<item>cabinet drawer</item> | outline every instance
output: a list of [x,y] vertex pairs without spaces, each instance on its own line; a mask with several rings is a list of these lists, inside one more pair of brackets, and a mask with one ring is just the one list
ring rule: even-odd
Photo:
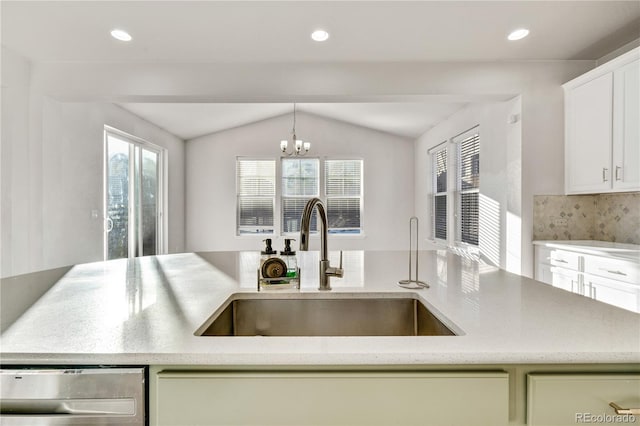
[[582,289],[580,279],[581,274],[575,271],[557,267],[550,267],[551,278],[551,282],[552,286],[566,290],[572,292],[582,294]]
[[[640,408],[640,374],[527,374],[527,424],[531,426],[550,426],[573,425],[581,423],[620,424],[640,424],[640,416],[636,415],[635,420],[629,417],[619,417],[609,404],[613,402],[624,408]],[[595,421],[597,416],[602,416],[600,421]]]
[[631,284],[596,276],[588,275],[584,275],[584,295],[593,298],[593,299],[635,312],[640,312],[640,285]]
[[578,271],[580,268],[580,254],[555,248],[547,247],[541,247],[538,251],[537,262],[545,263],[550,265]]
[[417,373],[267,372],[261,373],[239,372],[175,372],[158,373],[156,410],[152,424],[163,425],[392,425],[506,425],[508,421],[508,374],[504,372]]
[[584,256],[584,263],[585,273],[599,276],[632,284],[639,284],[640,280],[640,263],[618,259],[594,256]]

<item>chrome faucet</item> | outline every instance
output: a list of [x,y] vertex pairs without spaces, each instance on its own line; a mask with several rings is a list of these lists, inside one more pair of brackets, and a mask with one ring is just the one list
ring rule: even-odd
[[327,239],[328,233],[327,218],[324,205],[319,198],[312,198],[307,203],[304,209],[301,217],[300,236],[299,250],[304,251],[308,251],[311,216],[314,208],[317,208],[319,218],[322,224],[321,243],[321,258],[319,264],[319,290],[326,291],[331,290],[329,278],[333,276],[343,278],[342,259],[342,250],[340,253],[340,266],[337,268],[331,267],[328,257]]

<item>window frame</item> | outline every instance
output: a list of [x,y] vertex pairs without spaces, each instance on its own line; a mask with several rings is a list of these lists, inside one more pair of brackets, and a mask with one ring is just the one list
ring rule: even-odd
[[[478,248],[480,244],[479,228],[480,222],[480,209],[479,205],[480,191],[480,134],[479,125],[477,125],[455,136],[451,140],[452,144],[455,148],[456,159],[455,176],[455,233],[454,244],[457,246],[471,248]],[[477,184],[474,188],[462,189],[462,144],[472,138],[477,138],[478,146],[478,173]],[[477,244],[462,240],[462,226],[464,217],[462,198],[463,194],[473,194],[478,193],[478,201],[476,221],[477,234]]]
[[[449,230],[449,214],[448,216],[450,195],[449,172],[450,166],[449,143],[448,141],[444,141],[429,150],[429,154],[431,158],[431,177],[432,181],[431,196],[431,220],[432,230],[431,235],[434,241],[439,243],[446,244],[450,235]],[[436,201],[436,197],[442,197],[445,201],[445,218],[444,222],[445,226],[445,238],[441,238],[437,237],[437,226]],[[446,186],[444,192],[437,192],[437,157],[440,152],[444,152],[445,158],[444,164],[445,166],[445,180]]]
[[[481,189],[480,184],[481,172],[480,158],[481,148],[481,130],[478,124],[430,148],[427,152],[429,159],[431,186],[429,194],[431,222],[431,239],[435,244],[452,248],[458,247],[466,252],[477,252],[480,248],[480,230],[481,214],[480,203]],[[477,185],[473,188],[462,190],[461,170],[462,164],[461,152],[462,142],[477,135],[478,144],[478,162]],[[478,193],[477,221],[478,237],[477,245],[462,240],[462,224],[464,213],[462,209],[462,194]],[[445,222],[446,230],[446,239],[436,237],[436,196],[446,196],[445,204],[447,213]],[[436,155],[444,150],[446,154],[446,191],[437,193]]]
[[[308,199],[316,197],[321,198],[320,189],[322,186],[322,173],[320,172],[323,162],[320,157],[281,157],[279,170],[277,172],[279,181],[278,190],[276,198],[279,203],[279,216],[278,220],[279,226],[279,235],[286,236],[298,235],[300,231],[285,231],[284,216],[284,199]],[[288,160],[316,160],[318,165],[317,169],[318,173],[317,180],[317,186],[315,195],[300,195],[296,196],[284,195],[283,187],[284,183],[284,168],[283,163]],[[318,230],[311,230],[312,233],[316,233]],[[315,211],[312,215],[316,215]]]
[[[325,205],[329,214],[328,198],[336,198],[327,196],[326,183],[326,161],[357,161],[361,162],[360,171],[360,197],[354,196],[337,198],[360,198],[360,228],[350,228],[358,232],[343,232],[330,228],[326,231],[337,238],[359,238],[365,236],[364,225],[364,171],[365,163],[363,158],[357,157],[311,157],[293,158],[282,156],[277,158],[269,157],[245,156],[237,156],[235,173],[236,185],[236,227],[235,234],[236,238],[275,237],[289,237],[298,235],[300,231],[290,232],[284,232],[284,198],[306,198],[319,197]],[[274,215],[274,223],[270,233],[241,233],[240,221],[238,167],[238,161],[273,161],[275,169]],[[314,159],[318,161],[318,191],[316,196],[283,196],[283,160],[297,160]],[[312,236],[318,235],[318,231],[311,231]]]
[[[349,228],[345,231],[341,228],[330,228],[328,225],[328,233],[337,236],[353,236],[355,237],[364,235],[364,159],[353,157],[324,157],[322,163],[323,174],[322,179],[323,195],[322,199],[327,209],[327,217],[329,214],[329,198],[342,198],[359,199],[360,201],[359,205],[360,225],[358,228]],[[357,196],[328,196],[327,185],[327,163],[332,161],[341,161],[345,162],[350,161],[356,161],[360,162],[360,174],[359,178],[360,188],[360,194]],[[356,232],[349,232],[351,231],[358,231]]]
[[[278,233],[276,213],[277,211],[278,187],[278,170],[275,157],[261,157],[237,156],[236,159],[235,169],[236,215],[236,237],[257,237],[262,238],[266,236],[276,236]],[[240,192],[240,177],[238,171],[238,166],[240,161],[256,161],[272,162],[274,171],[273,178],[274,189],[273,196],[271,197],[264,196],[264,198],[272,198],[272,203],[273,225],[269,226],[263,226],[263,230],[269,230],[272,232],[241,232],[241,229],[248,229],[248,227],[240,225],[240,216],[241,212],[240,205],[240,201],[241,197]]]

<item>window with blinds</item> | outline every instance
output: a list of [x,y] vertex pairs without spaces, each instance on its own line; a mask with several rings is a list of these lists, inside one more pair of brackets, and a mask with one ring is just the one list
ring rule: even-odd
[[362,226],[361,220],[362,200],[362,160],[327,160],[324,162],[325,168],[325,190],[327,211],[328,229],[330,233],[351,234],[357,234],[361,232]]
[[[300,220],[304,207],[310,198],[319,197],[319,160],[311,158],[297,159],[284,158],[282,161],[282,232],[287,233],[300,232]],[[317,228],[316,212],[314,211],[310,225],[310,230],[315,232]]]
[[458,203],[458,233],[459,241],[473,245],[478,245],[479,226],[479,186],[480,156],[479,147],[480,141],[478,128],[474,128],[464,134],[457,137],[453,140],[457,144],[458,158],[458,173],[457,177]]
[[257,160],[238,158],[236,163],[237,211],[237,231],[239,235],[252,234],[274,234],[275,186],[276,175],[275,170],[275,160]]
[[432,202],[433,214],[433,237],[436,239],[447,240],[447,149],[445,143],[441,148],[431,153],[432,159],[432,171],[433,197]]

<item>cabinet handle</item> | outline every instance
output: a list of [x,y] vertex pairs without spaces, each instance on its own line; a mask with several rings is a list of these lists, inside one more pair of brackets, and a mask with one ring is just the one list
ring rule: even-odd
[[602,180],[603,182],[607,182],[608,180],[606,176],[608,171],[608,168],[603,168],[602,171]]
[[566,263],[564,264],[568,263],[568,261],[560,259],[548,258],[549,260],[554,261],[560,263]]
[[589,283],[589,297],[593,299],[596,299],[596,289],[593,285],[593,283]]
[[627,276],[627,274],[621,271],[617,270],[609,270],[605,268],[599,268],[599,269],[607,272],[611,274],[626,276]]
[[615,180],[618,181],[622,180],[619,173],[622,169],[622,167],[620,166],[616,166],[615,169]]
[[609,405],[615,410],[616,414],[623,414],[640,415],[640,408],[623,408],[618,405],[614,402],[611,402]]

